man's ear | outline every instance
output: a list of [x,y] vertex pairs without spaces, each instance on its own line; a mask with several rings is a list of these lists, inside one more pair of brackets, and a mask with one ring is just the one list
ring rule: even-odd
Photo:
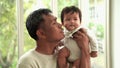
[[39,39],[42,38],[46,39],[44,38],[46,38],[44,31],[42,29],[38,29],[36,32],[36,36],[37,35]]

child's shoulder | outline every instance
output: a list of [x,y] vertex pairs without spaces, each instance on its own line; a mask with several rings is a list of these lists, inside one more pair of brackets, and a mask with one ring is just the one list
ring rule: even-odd
[[87,32],[91,32],[93,31],[89,28],[84,26],[82,26],[81,25],[80,30],[83,30]]
[[86,27],[84,26],[81,26],[79,30],[80,31],[84,33],[86,33],[90,30]]

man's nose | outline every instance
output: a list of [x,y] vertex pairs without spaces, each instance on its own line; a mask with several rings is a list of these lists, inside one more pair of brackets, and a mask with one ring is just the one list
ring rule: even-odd
[[58,26],[61,27],[62,27],[62,24],[58,23]]
[[62,24],[58,23],[58,27],[61,28],[62,28]]

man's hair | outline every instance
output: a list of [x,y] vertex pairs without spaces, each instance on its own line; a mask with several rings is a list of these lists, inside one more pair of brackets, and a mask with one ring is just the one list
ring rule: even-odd
[[38,38],[36,34],[36,32],[40,26],[42,23],[43,25],[44,20],[43,15],[49,15],[47,14],[52,13],[52,11],[48,9],[40,9],[33,11],[27,18],[26,23],[26,27],[30,36],[35,40],[38,40]]
[[63,24],[64,14],[72,13],[71,14],[75,13],[75,12],[79,14],[80,22],[82,21],[82,15],[81,11],[78,7],[74,6],[70,6],[63,8],[63,9],[61,13],[61,21]]

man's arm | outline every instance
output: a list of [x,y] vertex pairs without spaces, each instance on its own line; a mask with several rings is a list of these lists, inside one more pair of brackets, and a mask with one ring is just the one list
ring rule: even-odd
[[80,64],[80,68],[90,68],[90,58],[89,45],[89,40],[86,34],[80,31],[77,31],[73,36],[73,38],[77,43],[81,50]]

